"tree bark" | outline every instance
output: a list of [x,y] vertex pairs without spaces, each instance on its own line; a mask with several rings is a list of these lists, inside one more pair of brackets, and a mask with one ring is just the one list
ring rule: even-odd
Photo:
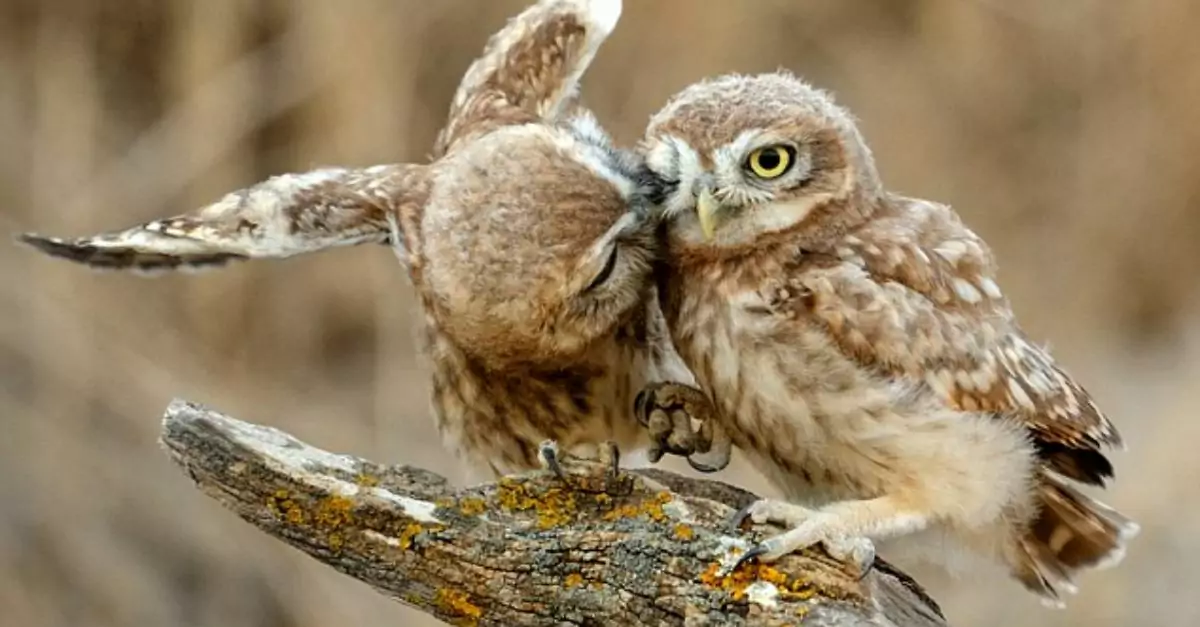
[[253,525],[384,594],[454,625],[519,627],[574,625],[702,625],[945,626],[940,610],[915,582],[880,559],[864,579],[816,549],[785,558],[772,565],[745,564],[729,575],[722,571],[766,529],[745,533],[732,531],[727,524],[733,513],[756,496],[720,482],[693,479],[652,468],[613,473],[597,463],[565,458],[566,482],[548,471],[534,472],[468,488],[454,488],[440,475],[408,466],[390,466],[319,450],[275,429],[241,422],[196,404],[175,400],[166,411],[161,443],[204,492]]

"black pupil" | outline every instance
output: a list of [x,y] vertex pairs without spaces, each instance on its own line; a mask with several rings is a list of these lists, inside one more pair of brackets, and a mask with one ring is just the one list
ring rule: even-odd
[[758,160],[760,167],[767,170],[772,170],[778,167],[781,162],[780,151],[772,149],[760,153]]

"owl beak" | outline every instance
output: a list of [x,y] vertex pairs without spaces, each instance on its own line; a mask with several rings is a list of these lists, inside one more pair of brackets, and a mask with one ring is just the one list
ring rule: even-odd
[[717,215],[721,208],[719,203],[708,189],[703,189],[698,197],[696,210],[702,232],[707,242],[713,239],[717,225]]

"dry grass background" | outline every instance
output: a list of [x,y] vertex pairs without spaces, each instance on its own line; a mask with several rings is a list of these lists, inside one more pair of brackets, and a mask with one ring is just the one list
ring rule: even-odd
[[[835,91],[859,116],[892,188],[953,203],[998,250],[1006,289],[1032,335],[1053,342],[1059,357],[1095,392],[1127,435],[1132,450],[1117,457],[1119,483],[1107,498],[1143,522],[1143,532],[1122,568],[1088,577],[1067,612],[1046,611],[996,572],[956,580],[917,570],[959,625],[1200,625],[1200,515],[1198,473],[1200,342],[1200,175],[1200,4],[1183,0],[748,0],[740,1],[630,0],[618,30],[584,83],[591,105],[626,143],[670,93],[707,74],[788,67]],[[425,619],[259,534],[192,489],[155,446],[159,414],[173,395],[207,402],[246,419],[271,423],[327,448],[426,466],[459,476],[433,435],[425,397],[425,373],[412,348],[412,292],[389,252],[366,248],[209,274],[149,280],[93,273],[0,244],[0,624],[15,627],[428,625]],[[184,210],[275,173],[326,164],[368,164],[424,157],[458,78],[485,40],[525,0],[108,0],[4,0],[0,5],[0,226],[6,232],[90,233]],[[744,467],[728,477],[762,487]]]

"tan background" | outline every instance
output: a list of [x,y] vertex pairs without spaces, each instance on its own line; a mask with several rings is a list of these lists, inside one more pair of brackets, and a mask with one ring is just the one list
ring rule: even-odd
[[[1060,359],[1093,390],[1127,436],[1132,450],[1117,457],[1119,487],[1105,497],[1143,522],[1143,532],[1121,568],[1088,577],[1068,612],[1050,613],[995,572],[954,580],[917,570],[959,625],[1200,625],[1199,457],[1200,271],[1200,3],[1184,0],[754,0],[738,1],[630,0],[618,31],[599,56],[585,84],[590,104],[626,143],[668,95],[706,74],[788,67],[833,90],[857,113],[892,188],[952,203],[999,252],[1004,286],[1031,335],[1052,342]],[[423,618],[256,532],[191,488],[155,445],[161,411],[173,395],[206,402],[246,419],[277,425],[331,450],[420,464],[458,476],[430,427],[423,367],[413,354],[411,288],[387,250],[365,248],[205,275],[150,280],[93,273],[0,244],[0,625],[18,627],[427,625]],[[489,33],[525,4],[520,0],[61,0],[0,2],[0,230],[82,234],[180,212],[270,175],[326,164],[360,165],[424,157],[458,78]],[[743,471],[730,476],[760,488],[758,479]]]

